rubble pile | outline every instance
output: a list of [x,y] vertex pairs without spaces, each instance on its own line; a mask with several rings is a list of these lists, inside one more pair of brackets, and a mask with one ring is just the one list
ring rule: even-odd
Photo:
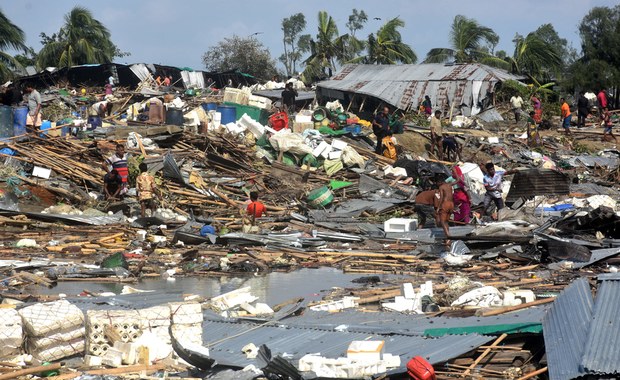
[[[398,160],[375,154],[371,123],[336,103],[297,112],[294,118],[273,108],[278,101],[253,94],[250,89],[230,89],[198,95],[194,92],[158,94],[145,84],[134,91],[118,90],[112,99],[110,115],[89,120],[80,110],[94,100],[64,92],[46,93],[44,113],[57,122],[46,130],[1,140],[0,224],[6,233],[0,236],[0,353],[0,371],[35,367],[46,362],[80,359],[79,372],[61,368],[62,375],[122,375],[142,371],[182,372],[192,367],[222,375],[222,368],[269,376],[354,378],[425,370],[439,377],[526,378],[553,371],[560,354],[544,356],[548,333],[556,337],[561,332],[544,326],[549,315],[565,312],[562,299],[573,281],[584,281],[583,289],[612,288],[620,260],[619,209],[620,152],[611,145],[589,144],[585,133],[569,140],[552,131],[542,131],[542,144],[532,148],[519,125],[499,131],[487,130],[484,118],[460,116],[444,129],[462,142],[459,162],[443,161],[420,147],[430,142],[429,129],[401,118],[402,133],[394,133],[399,150]],[[320,301],[297,299],[278,305],[267,305],[246,286],[202,300],[186,294],[140,291],[140,284],[151,277],[172,284],[180,277],[246,277],[318,267],[336,268],[347,274],[369,275],[350,287],[331,289]],[[416,196],[442,185],[439,176],[449,176],[454,165],[462,171],[472,206],[471,222],[450,221],[449,231],[421,220]],[[28,294],[28,289],[68,282],[133,284],[124,294],[90,292],[51,296]],[[126,192],[116,197],[105,196],[106,159],[114,155],[118,143],[128,154]],[[483,166],[512,171],[499,191],[508,207],[489,213],[484,208]],[[154,180],[156,206],[143,210],[136,183],[143,163]],[[255,192],[266,211],[259,216],[248,207]],[[600,311],[589,309],[588,319]]]

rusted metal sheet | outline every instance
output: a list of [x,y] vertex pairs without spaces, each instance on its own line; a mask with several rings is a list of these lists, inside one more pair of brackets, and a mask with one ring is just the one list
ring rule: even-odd
[[[460,65],[428,64],[414,65],[346,65],[332,79],[318,84],[318,91],[324,96],[328,96],[334,90],[372,96],[401,109],[415,109],[423,102],[425,94],[429,96],[435,109],[447,109],[454,101],[455,107],[462,105],[473,107],[477,95],[479,100],[485,97],[488,91],[492,91],[497,83],[507,79],[519,80],[520,78],[502,70],[475,63]],[[473,94],[473,81],[482,81],[480,94]]]

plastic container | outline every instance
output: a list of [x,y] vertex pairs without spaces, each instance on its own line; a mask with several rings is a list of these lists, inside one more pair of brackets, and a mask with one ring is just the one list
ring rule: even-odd
[[328,205],[332,202],[334,197],[332,192],[327,186],[323,186],[310,192],[307,196],[307,200],[310,205],[317,208],[324,207]]
[[318,108],[313,112],[312,117],[314,121],[320,122],[327,118],[327,111],[326,109],[321,107],[322,108]]
[[52,127],[52,125],[51,121],[47,120],[43,120],[41,125],[40,128],[41,132],[40,137],[45,137],[48,135],[48,131],[46,131]]
[[221,124],[235,123],[237,119],[237,109],[233,106],[218,106],[216,111],[221,113]]
[[0,108],[0,138],[6,138],[14,136],[13,117],[13,111],[12,107],[2,105]]
[[263,125],[267,125],[269,116],[269,112],[267,110],[252,106],[246,105],[240,105],[232,103],[224,103],[224,105],[236,107],[237,120],[241,118],[243,114],[246,114]]
[[14,109],[14,125],[13,123],[14,131],[14,136],[23,135],[27,133],[26,126],[28,111],[28,107],[18,107]]
[[202,103],[201,105],[202,107],[206,112],[211,111],[216,111],[218,106],[218,104],[216,103]]
[[91,126],[86,129],[90,130],[93,130],[97,128],[102,126],[102,121],[101,117],[97,116],[89,116],[87,119],[87,124]]
[[168,108],[166,112],[166,124],[171,125],[183,126],[184,120],[182,110],[174,108]]
[[416,356],[410,360],[407,364],[407,371],[410,377],[414,380],[436,380],[435,372],[433,367],[430,363],[420,356]]
[[284,112],[280,112],[273,115],[269,118],[269,123],[272,128],[277,131],[287,128],[288,128],[288,115]]

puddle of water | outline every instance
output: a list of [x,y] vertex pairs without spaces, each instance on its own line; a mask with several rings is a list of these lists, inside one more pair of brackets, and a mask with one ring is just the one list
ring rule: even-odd
[[[363,286],[350,281],[368,275],[346,274],[336,269],[326,268],[310,269],[306,268],[287,273],[275,272],[259,276],[237,277],[180,277],[172,281],[158,278],[144,279],[130,286],[143,290],[168,291],[179,291],[190,294],[197,294],[206,298],[213,297],[249,285],[252,289],[252,294],[259,297],[259,302],[264,302],[272,306],[295,297],[301,297],[311,301],[320,300],[325,292],[334,287],[342,287],[353,288]],[[45,288],[38,286],[25,287],[24,292],[32,294],[43,294],[47,295],[63,293],[69,296],[74,296],[80,293],[85,289],[95,293],[106,292],[120,293],[124,285],[120,283],[71,282],[59,282],[55,288]],[[383,282],[403,277],[394,275],[379,275]]]

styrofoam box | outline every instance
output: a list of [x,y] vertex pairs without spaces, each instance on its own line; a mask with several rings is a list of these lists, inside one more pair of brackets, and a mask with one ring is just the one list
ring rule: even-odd
[[333,149],[341,150],[345,149],[348,145],[345,141],[337,139],[333,139],[331,145]]
[[393,218],[384,222],[384,232],[406,232],[415,231],[417,227],[417,219],[399,218]]
[[248,105],[256,107],[263,109],[270,109],[272,105],[272,101],[269,99],[265,97],[260,96],[250,95],[248,101]]
[[347,350],[347,358],[362,360],[367,360],[378,361],[382,359],[383,350],[384,348],[385,342],[381,340],[382,341],[352,341],[349,346]]

